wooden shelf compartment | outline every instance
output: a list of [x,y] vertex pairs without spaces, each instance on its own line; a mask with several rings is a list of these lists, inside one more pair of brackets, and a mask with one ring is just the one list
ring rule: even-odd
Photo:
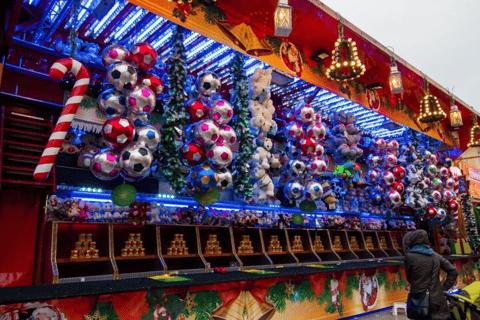
[[[239,257],[241,262],[244,267],[259,266],[271,266],[271,261],[265,256],[264,251],[263,240],[260,234],[260,230],[257,228],[231,228],[231,233],[232,235],[237,256]],[[253,249],[253,253],[247,253],[239,252],[238,249],[239,248],[244,235],[248,235],[252,245]]]
[[[113,239],[114,255],[119,274],[148,272],[153,271],[161,271],[164,269],[158,256],[156,242],[156,226],[152,225],[137,225],[117,224],[113,224]],[[122,249],[126,248],[126,243],[129,239],[129,234],[140,234],[140,239],[145,250],[145,255],[122,256]],[[151,261],[140,262],[143,260],[153,260]]]
[[[199,227],[197,228],[199,243],[200,243],[201,253],[206,262],[210,264],[211,267],[230,267],[235,266],[239,267],[239,263],[237,259],[234,255],[232,251],[232,243],[230,229],[227,227]],[[207,241],[209,241],[210,235],[215,235],[219,245],[223,251],[220,253],[206,253]]]
[[[320,261],[320,257],[313,252],[313,241],[311,241],[309,233],[307,229],[296,229],[290,228],[292,229],[287,229],[287,234],[292,252],[299,261],[301,263],[309,262],[316,263]],[[293,251],[295,237],[300,237],[301,242],[303,249],[298,251]]]
[[319,237],[322,243],[324,250],[316,250],[316,253],[322,262],[326,262],[339,261],[340,257],[332,250],[330,235],[328,230],[322,229],[310,229],[308,231],[313,245],[314,245],[316,237]]
[[383,258],[388,257],[388,256],[385,251],[383,251],[380,245],[379,239],[377,231],[363,231],[363,236],[366,241],[367,237],[371,237],[372,239],[373,245],[374,247],[369,249],[369,248],[366,249],[376,258]]
[[[349,247],[349,242],[347,238],[347,232],[343,230],[328,230],[332,244],[332,250],[339,256],[341,260],[355,260],[359,259],[358,255],[353,252]],[[337,236],[338,238],[339,236],[342,247],[342,249],[336,249],[334,246],[335,240]]]
[[[179,270],[200,269],[204,269],[205,265],[198,253],[196,226],[160,225],[159,228],[161,251],[162,257],[164,260],[168,270]],[[175,234],[183,234],[183,239],[186,243],[186,247],[188,247],[188,254],[178,255],[167,255],[168,249],[171,245],[171,243],[174,239]]]
[[[365,239],[362,232],[357,230],[347,230],[346,232],[349,245],[351,249],[359,259],[370,259],[374,258],[374,255],[366,248]],[[359,248],[355,248],[352,243],[353,237],[355,238]]]
[[[288,251],[287,234],[285,230],[281,229],[265,228],[261,228],[260,230],[267,255],[274,265],[297,264],[298,262],[295,256]],[[269,249],[269,244],[272,236],[277,236],[282,250],[281,252],[269,252],[268,247]]]
[[[58,279],[106,275],[114,275],[114,270],[109,257],[109,228],[108,224],[83,224],[64,222],[52,223],[52,228],[56,228],[56,232],[53,232],[51,250],[56,250],[56,260],[58,271]],[[80,234],[92,234],[92,241],[96,242],[96,247],[99,252],[99,258],[85,258],[71,259],[71,251],[75,249],[75,243],[79,241]],[[81,267],[77,264],[81,262]]]

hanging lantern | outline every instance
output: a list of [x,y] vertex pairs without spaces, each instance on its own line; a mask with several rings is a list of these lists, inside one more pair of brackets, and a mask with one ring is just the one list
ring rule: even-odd
[[420,114],[418,120],[422,123],[430,123],[437,122],[443,120],[446,116],[445,112],[441,108],[437,98],[434,96],[429,94],[428,83],[427,79],[425,77],[424,81],[425,95],[421,102],[420,110]]
[[[332,52],[332,64],[326,72],[327,78],[338,81],[343,81],[352,80],[357,78],[365,73],[365,67],[359,59],[355,42],[350,38],[347,40],[344,39],[343,28],[343,24],[340,22],[338,26],[339,37],[335,43],[335,48]],[[342,55],[342,48],[345,52],[345,59]]]
[[473,125],[470,130],[470,140],[467,146],[468,148],[473,147],[480,147],[480,140],[477,140],[476,137],[477,134],[480,134],[480,127],[477,122],[477,115],[475,114],[473,114]]
[[279,0],[275,13],[274,21],[275,25],[275,31],[274,35],[280,37],[289,37],[292,30],[292,7],[288,5],[288,0]]
[[450,122],[451,128],[455,130],[462,126],[463,125],[462,116],[460,111],[456,105],[454,104],[453,93],[451,96],[451,101],[450,118]]
[[391,92],[393,94],[399,94],[403,92],[403,87],[401,74],[397,67],[397,65],[393,56],[391,58],[392,64],[390,68],[391,68],[389,79],[389,83]]

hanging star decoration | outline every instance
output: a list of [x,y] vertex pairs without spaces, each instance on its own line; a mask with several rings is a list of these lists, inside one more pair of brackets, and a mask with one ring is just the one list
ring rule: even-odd
[[185,298],[186,304],[186,308],[190,315],[192,313],[192,309],[195,305],[196,306],[195,298],[196,294],[192,294],[188,293],[187,294]]
[[100,315],[100,311],[97,309],[92,316],[88,315],[85,315],[84,318],[86,320],[106,320],[108,316],[102,316]]
[[294,289],[295,285],[290,282],[289,282],[285,284],[285,294],[286,292],[287,296],[289,296],[294,294]]

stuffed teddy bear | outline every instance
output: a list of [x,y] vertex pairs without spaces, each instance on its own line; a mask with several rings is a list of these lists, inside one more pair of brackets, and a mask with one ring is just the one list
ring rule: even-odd
[[114,218],[113,214],[114,212],[114,207],[113,203],[107,202],[106,202],[102,204],[102,209],[103,217],[105,220],[105,222],[113,222]]
[[274,196],[274,187],[273,182],[269,176],[266,171],[266,167],[256,166],[254,169],[254,178],[257,180],[253,186],[253,192],[257,201],[260,202],[264,202],[268,199]]
[[157,203],[153,202],[150,205],[150,211],[149,218],[150,222],[155,224],[160,222],[159,216],[160,214],[160,210],[158,207]]
[[81,152],[84,153],[89,153],[93,154],[97,152],[98,148],[97,144],[98,138],[93,134],[89,133],[85,133],[81,138]]
[[272,76],[272,69],[270,68],[265,70],[258,68],[260,69],[256,69],[250,80],[249,89],[249,95],[250,99],[249,104],[249,108],[252,117],[250,123],[252,128],[258,131],[275,134],[278,128],[276,123],[273,119],[273,115],[275,111],[271,98],[270,88]]
[[66,153],[69,154],[78,154],[79,152],[79,148],[73,144],[76,138],[75,134],[69,132],[65,137],[64,142],[63,140],[62,146],[60,152]]
[[278,168],[281,166],[279,158],[272,153],[273,149],[273,141],[269,138],[265,138],[263,139],[257,139],[256,142],[257,147],[252,157],[254,167],[255,166],[260,166],[266,169],[274,168]]

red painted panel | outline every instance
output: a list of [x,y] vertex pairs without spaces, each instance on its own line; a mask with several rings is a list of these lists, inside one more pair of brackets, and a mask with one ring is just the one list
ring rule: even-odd
[[36,244],[37,238],[38,221],[40,214],[43,201],[43,195],[40,191],[24,190],[14,190],[2,189],[0,193],[0,224],[2,228],[0,235],[0,287],[33,285]]

